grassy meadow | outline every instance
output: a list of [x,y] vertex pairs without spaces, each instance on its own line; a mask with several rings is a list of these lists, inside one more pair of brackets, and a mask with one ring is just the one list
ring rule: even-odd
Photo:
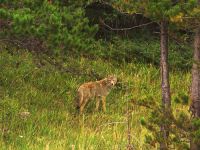
[[[152,134],[146,128],[141,125],[140,118],[146,118],[149,114],[149,110],[143,107],[136,106],[131,103],[131,99],[152,101],[161,102],[160,75],[160,71],[158,66],[150,62],[154,59],[159,65],[159,41],[150,43],[145,42],[143,43],[136,41],[133,45],[128,47],[127,43],[118,44],[128,48],[129,49],[117,48],[124,50],[123,54],[114,55],[114,50],[110,55],[106,54],[98,58],[93,58],[81,56],[66,56],[62,58],[62,69],[47,60],[53,60],[41,54],[32,53],[26,50],[17,48],[13,46],[6,46],[1,43],[0,60],[0,134],[0,149],[5,150],[63,150],[122,150],[126,149],[128,142],[127,109],[132,110],[129,117],[131,128],[131,142],[136,150],[150,150],[157,149],[158,144],[153,147],[145,143],[146,135]],[[79,115],[74,106],[74,100],[78,86],[83,83],[89,81],[95,81],[96,79],[94,72],[103,78],[110,74],[115,74],[118,78],[119,82],[111,92],[107,98],[107,112],[105,113],[101,110],[98,112],[94,112],[95,103],[92,100],[87,106],[83,115]],[[184,105],[173,102],[182,96],[187,96],[191,78],[190,69],[185,67],[189,61],[184,59],[190,56],[187,51],[179,50],[175,44],[170,46],[170,63],[172,67],[170,70],[170,77],[172,101],[172,106],[176,113],[183,111],[187,112],[188,108],[188,104]],[[118,61],[117,59],[124,56],[125,54],[129,60],[132,56],[134,61]],[[146,57],[151,58],[149,63],[145,63]],[[134,48],[140,51],[133,51],[125,52]],[[30,112],[27,116],[21,112]],[[59,61],[61,58],[54,58]],[[103,56],[107,55],[110,59]]]

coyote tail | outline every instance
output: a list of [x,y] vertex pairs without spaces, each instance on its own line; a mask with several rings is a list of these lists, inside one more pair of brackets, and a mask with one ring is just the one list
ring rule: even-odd
[[75,105],[77,110],[79,110],[82,103],[82,94],[78,91],[77,91],[75,99]]

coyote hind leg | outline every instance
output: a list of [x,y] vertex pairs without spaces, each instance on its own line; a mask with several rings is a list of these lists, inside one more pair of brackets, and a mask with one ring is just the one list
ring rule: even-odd
[[83,97],[82,102],[80,106],[80,114],[82,114],[84,108],[88,100],[88,98],[84,98]]
[[82,104],[84,100],[83,93],[82,92],[78,92],[77,95],[76,102],[76,106],[77,110],[79,110],[80,111]]

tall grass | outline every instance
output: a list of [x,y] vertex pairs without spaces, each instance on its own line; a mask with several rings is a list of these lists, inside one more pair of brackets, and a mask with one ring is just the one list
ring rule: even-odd
[[[117,63],[115,59],[92,59],[81,57],[76,58],[70,57],[66,57],[63,66],[67,68],[75,68],[83,73],[81,74],[74,74],[71,72],[63,72],[59,70],[53,65],[44,60],[39,59],[38,56],[24,50],[17,51],[9,49],[0,52],[0,136],[0,148],[4,150],[11,149],[19,150],[40,149],[64,150],[62,149],[97,150],[125,149],[128,143],[127,136],[127,102],[131,99],[145,99],[149,101],[153,100],[159,102],[161,101],[160,80],[159,70],[157,66],[137,61]],[[94,71],[102,77],[112,74],[116,74],[119,80],[118,84],[111,92],[107,98],[107,112],[103,114],[102,110],[98,112],[94,112],[94,101],[91,101],[86,108],[83,115],[78,114],[74,106],[74,100],[77,88],[80,84],[92,80],[96,78],[86,75]],[[148,117],[148,110],[137,106],[131,105],[132,110],[130,123],[131,125],[131,142],[136,150],[151,150],[158,147],[150,147],[145,142],[145,136],[151,133],[141,126],[140,121],[141,117]],[[172,96],[173,101],[183,95],[187,95],[190,82],[190,73],[186,71],[180,71],[172,70],[170,76]],[[173,107],[178,110],[187,109],[187,104],[184,108],[173,102]],[[30,115],[23,117],[20,112],[30,112]],[[143,50],[141,53],[145,53]]]

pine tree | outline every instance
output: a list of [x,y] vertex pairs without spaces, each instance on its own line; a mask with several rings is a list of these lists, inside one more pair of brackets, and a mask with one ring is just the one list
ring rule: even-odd
[[16,43],[21,46],[30,50],[46,52],[56,54],[60,53],[65,54],[70,52],[71,50],[76,49],[76,51],[73,51],[78,53],[79,50],[90,50],[90,44],[97,30],[97,26],[89,26],[89,22],[85,15],[83,4],[85,1],[74,2],[61,0],[63,1],[56,0],[52,1],[44,0],[37,0],[33,1],[29,0],[15,0],[11,1],[5,1],[1,2],[0,13],[0,21],[5,23],[1,27],[0,38],[3,40],[7,40],[13,43]]
[[[172,24],[178,27],[180,26],[180,22],[183,23],[183,16],[194,8],[196,3],[196,0],[187,1],[167,0],[164,1],[154,0],[131,1],[124,0],[119,2],[114,3],[115,7],[123,9],[130,13],[135,12],[141,12],[146,16],[159,23],[161,32],[160,36],[161,54],[160,64],[161,74],[161,78],[162,100],[162,104],[160,109],[158,108],[153,111],[149,124],[145,123],[146,127],[153,131],[155,133],[155,137],[160,144],[160,149],[163,150],[169,149],[169,145],[173,143],[173,139],[169,139],[169,135],[172,134],[170,128],[172,123],[173,124],[177,125],[181,128],[186,128],[182,126],[184,125],[183,121],[181,126],[180,120],[176,120],[176,118],[172,115],[171,104],[170,87],[169,80],[168,57],[168,32],[169,24],[173,23]],[[161,128],[161,133],[157,132],[153,125],[158,124]],[[189,27],[187,25],[183,24],[185,27]]]
[[[191,92],[191,96],[192,102],[190,107],[192,111],[192,114],[195,120],[193,125],[192,128],[192,132],[195,132],[195,136],[191,136],[190,149],[193,150],[198,150],[200,147],[200,142],[197,138],[199,135],[198,131],[200,131],[200,94],[200,71],[199,67],[200,63],[200,29],[199,22],[198,24],[195,30],[194,43],[194,54],[193,58],[194,60],[192,70],[192,77]],[[200,0],[198,2],[199,7],[196,8],[196,12],[194,12],[195,15],[200,16]],[[198,23],[199,21],[199,20],[197,21]],[[196,123],[196,127],[195,125]]]

